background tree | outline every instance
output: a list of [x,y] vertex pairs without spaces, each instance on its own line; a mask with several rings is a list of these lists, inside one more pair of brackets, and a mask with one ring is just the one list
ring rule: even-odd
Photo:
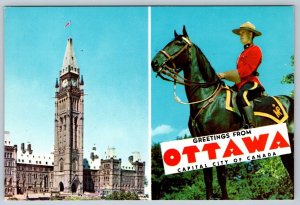
[[114,192],[106,197],[106,200],[139,200],[139,198],[137,194],[133,192],[129,192],[121,191],[120,192],[114,191]]
[[[290,64],[293,70],[293,72],[283,76],[282,80],[281,81],[282,84],[294,84],[294,55],[292,55],[290,61],[291,61]],[[291,95],[293,98],[294,96],[294,90],[292,90]]]
[[177,174],[165,175],[164,172],[163,162],[161,153],[160,144],[157,143],[152,145],[151,155],[152,171],[152,181],[151,179],[152,185],[152,199],[162,199],[164,198],[166,194],[176,193],[181,191],[185,186],[191,186],[195,181],[194,179],[199,177],[199,172],[203,170],[196,170],[198,171],[179,173]]

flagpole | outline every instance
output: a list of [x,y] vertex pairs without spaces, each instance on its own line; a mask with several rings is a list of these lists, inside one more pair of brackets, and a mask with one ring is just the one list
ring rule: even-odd
[[71,38],[71,34],[72,36],[70,25],[71,27],[71,20],[67,21],[67,23],[65,25],[65,29],[68,29],[69,31],[69,38]]
[[70,22],[69,29],[69,37],[71,38],[72,37],[71,28],[71,20],[68,22]]

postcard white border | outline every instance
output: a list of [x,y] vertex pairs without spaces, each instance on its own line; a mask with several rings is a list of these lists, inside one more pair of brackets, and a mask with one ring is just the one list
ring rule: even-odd
[[[149,0],[82,0],[43,0],[45,1],[37,0],[0,0],[0,43],[1,47],[0,52],[0,114],[0,138],[3,143],[4,131],[4,77],[4,65],[3,34],[4,24],[3,7],[8,6],[153,6],[166,5],[170,6],[179,5],[177,6],[192,5],[199,6],[216,5],[224,6],[231,5],[291,5],[295,6],[295,57],[299,56],[299,49],[300,47],[298,42],[300,33],[299,30],[299,9],[300,3],[296,0],[229,0]],[[122,201],[121,204],[167,204],[197,204],[201,203],[208,204],[251,204],[252,200],[236,201],[226,200],[228,201]],[[300,184],[299,175],[295,174],[295,200],[291,200],[263,201],[255,200],[255,204],[299,204],[300,190],[299,188]],[[107,204],[120,204],[120,201],[73,201],[47,201],[46,204],[100,204],[98,203]],[[295,136],[295,156],[299,156],[299,149],[300,151],[298,140],[299,130],[296,128],[300,125],[299,120],[300,113],[299,109],[295,106],[296,131]],[[295,105],[299,105],[299,92],[297,88],[297,85],[300,79],[297,69],[295,69]],[[1,204],[4,202],[3,183],[0,183],[0,200]],[[150,114],[149,118],[149,123],[151,123],[151,95],[149,94],[148,106],[150,106],[148,110]],[[295,160],[295,173],[299,173],[298,170],[300,165],[299,160]],[[2,157],[0,157],[0,163],[3,163],[3,151],[4,147],[0,145],[0,152]],[[299,67],[300,63],[296,57],[295,62],[295,68]],[[31,204],[31,201],[23,201],[19,204]],[[0,173],[4,173],[4,168],[0,165]],[[151,81],[148,84],[148,91],[151,91]],[[149,139],[151,136],[151,125],[149,126]],[[0,182],[3,182],[3,174],[0,174]],[[13,202],[4,201],[6,204],[13,204]],[[151,35],[151,27],[150,27],[148,36]],[[148,49],[150,52],[151,44],[150,43]]]

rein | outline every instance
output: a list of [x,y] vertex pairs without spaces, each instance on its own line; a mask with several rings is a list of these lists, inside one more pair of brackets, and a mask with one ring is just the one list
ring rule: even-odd
[[[168,54],[166,51],[162,50],[159,51],[167,58],[165,62],[163,62],[161,67],[157,72],[157,76],[161,77],[163,80],[171,82],[177,83],[188,86],[192,86],[196,85],[202,88],[206,88],[217,84],[220,83],[220,79],[214,82],[203,83],[195,82],[189,80],[180,75],[179,72],[183,69],[177,69],[176,65],[174,61],[181,53],[188,49],[193,45],[189,39],[185,37],[181,37],[186,43],[186,45],[172,55]],[[169,79],[163,76],[162,76],[161,72],[162,73],[170,77],[172,79]],[[173,67],[168,66],[167,63],[169,62],[171,63]]]
[[[168,54],[165,50],[160,50],[160,51],[167,59],[162,64],[161,68],[158,70],[157,75],[166,81],[173,82],[174,84],[174,97],[175,101],[181,104],[189,105],[198,104],[206,101],[216,96],[217,95],[214,94],[219,93],[221,87],[222,88],[221,84],[221,80],[219,78],[217,81],[205,83],[194,82],[187,79],[180,75],[179,74],[181,70],[178,70],[176,65],[174,61],[178,56],[193,45],[189,39],[185,37],[181,37],[186,43],[180,50],[176,52],[172,55]],[[176,94],[176,83],[183,85],[190,86],[197,86],[203,88],[207,88],[217,84],[219,85],[217,87],[211,95],[206,98],[205,99],[193,102],[183,102]],[[170,77],[171,79],[167,78],[162,75],[162,73]],[[167,63],[169,62],[171,63],[173,67],[168,66]]]
[[[189,50],[189,49],[192,45],[191,41],[187,38],[183,37],[182,38],[186,43],[186,45],[172,55],[168,54],[165,50],[160,50],[161,53],[167,58],[162,64],[160,68],[157,72],[157,76],[161,77],[162,79],[166,81],[173,82],[174,84],[173,88],[174,100],[178,103],[185,105],[193,105],[197,104],[204,103],[197,113],[194,117],[193,119],[191,116],[192,124],[193,126],[197,126],[195,121],[202,111],[213,102],[220,92],[224,87],[222,83],[221,79],[219,79],[213,82],[209,82],[205,83],[194,82],[183,77],[183,76],[179,75],[179,72],[183,69],[177,69],[177,67],[174,61],[178,56],[186,50],[190,51]],[[201,88],[207,88],[217,84],[217,88],[213,91],[213,93],[206,98],[204,99],[192,102],[184,102],[177,96],[176,91],[176,85],[177,83],[182,85],[189,86],[197,86]],[[162,75],[163,74],[171,78],[171,79],[167,78]],[[171,63],[172,67],[168,66],[167,63]]]
[[221,83],[219,83],[217,87],[211,95],[206,98],[202,100],[191,102],[184,102],[177,96],[176,91],[176,82],[174,82],[173,92],[174,96],[174,100],[177,102],[181,104],[188,105],[199,104],[208,100],[210,100],[217,96],[217,95],[223,87]]

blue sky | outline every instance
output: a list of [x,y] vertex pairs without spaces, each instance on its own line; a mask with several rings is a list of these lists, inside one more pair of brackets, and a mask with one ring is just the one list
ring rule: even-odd
[[[152,39],[151,50],[151,58],[170,41],[174,38],[173,32],[175,28],[179,34],[182,33],[182,27],[186,24],[187,31],[192,42],[199,46],[217,72],[223,72],[229,70],[235,69],[237,59],[243,48],[238,36],[232,33],[232,29],[237,28],[242,24],[248,21],[252,22],[263,35],[255,39],[254,43],[261,47],[263,54],[263,60],[259,68],[260,75],[260,79],[266,90],[269,95],[277,95],[284,94],[289,95],[294,85],[284,85],[280,83],[283,75],[293,72],[290,62],[290,58],[294,53],[294,8],[291,6],[232,6],[207,6],[195,7],[152,7],[151,32]],[[152,142],[157,142],[173,140],[177,136],[181,136],[188,132],[187,125],[189,114],[189,106],[176,103],[173,99],[173,85],[158,78],[152,72]],[[177,86],[177,93],[182,100],[186,101],[185,93],[182,86]],[[226,82],[230,85],[233,83]]]
[[[84,112],[84,151],[85,157],[95,143],[101,158],[108,146],[116,148],[117,156],[126,161],[133,151],[139,151],[143,160],[149,165],[148,158],[148,62],[148,15],[146,7],[44,7],[37,8],[31,7],[7,7],[5,11],[4,21],[5,65],[5,130],[10,131],[13,142],[19,146],[21,142],[31,142],[33,150],[40,153],[51,153],[54,143],[55,81],[58,77],[62,64],[68,37],[72,36],[78,65],[85,81]],[[65,29],[65,23],[71,19],[71,25]]]

